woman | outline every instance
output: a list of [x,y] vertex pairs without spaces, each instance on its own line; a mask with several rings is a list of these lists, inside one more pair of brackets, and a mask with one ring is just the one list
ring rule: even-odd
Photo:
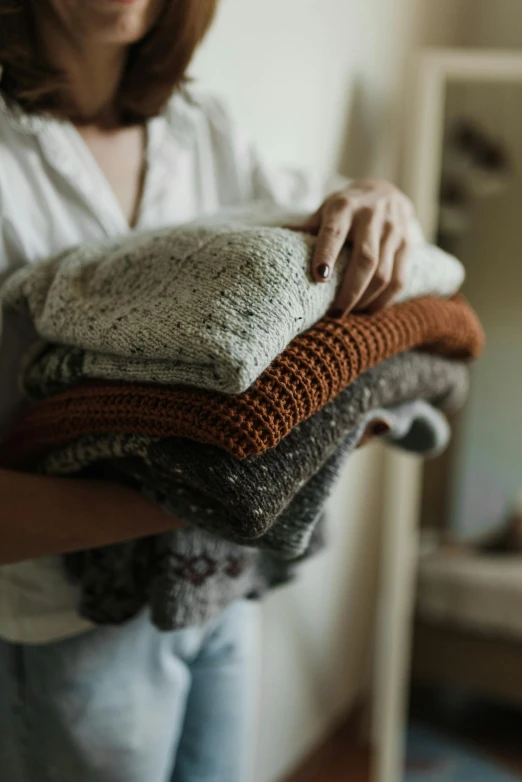
[[[184,76],[194,50],[213,19],[214,0],[0,0],[0,99],[0,273],[4,276],[22,263],[35,262],[73,244],[181,222],[259,198],[314,213],[302,228],[318,234],[312,273],[318,284],[329,277],[343,243],[353,241],[354,253],[335,304],[337,313],[389,304],[401,285],[403,261],[412,219],[411,203],[390,184],[368,181],[334,186],[267,166],[243,138],[220,103],[186,88]],[[46,478],[0,471],[0,519],[2,543],[0,577],[0,778],[11,781],[160,782],[175,781],[246,782],[248,774],[256,616],[252,604],[241,600],[208,626],[174,633],[158,634],[145,614],[119,628],[94,628],[76,614],[76,590],[62,575],[58,553],[116,542],[173,528],[176,522],[126,487],[102,483]],[[5,322],[0,355],[0,429],[10,424],[20,404],[15,379],[27,339],[19,322]]]

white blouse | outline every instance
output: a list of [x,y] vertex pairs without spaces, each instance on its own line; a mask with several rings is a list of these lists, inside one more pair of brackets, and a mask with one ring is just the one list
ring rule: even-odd
[[[275,167],[260,158],[219,101],[191,90],[172,99],[164,113],[147,124],[147,167],[145,184],[135,231],[183,223],[228,208],[263,199],[287,209],[314,211],[326,196],[344,182],[339,178],[324,179]],[[30,117],[7,106],[0,97],[0,280],[22,264],[34,263],[77,243],[123,235],[130,230],[112,189],[79,133],[70,123],[39,117]],[[0,636],[13,642],[42,643],[73,635],[91,627],[76,611],[78,591],[63,575],[59,557],[48,557],[0,567]],[[21,356],[30,339],[22,322],[5,317],[0,345],[0,433],[13,419],[22,401],[16,385]]]

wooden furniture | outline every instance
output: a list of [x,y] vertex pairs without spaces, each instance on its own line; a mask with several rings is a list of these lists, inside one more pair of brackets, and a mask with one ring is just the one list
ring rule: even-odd
[[416,618],[412,662],[412,678],[417,682],[461,687],[479,695],[522,704],[522,554],[465,554],[440,552],[423,558],[419,568]]

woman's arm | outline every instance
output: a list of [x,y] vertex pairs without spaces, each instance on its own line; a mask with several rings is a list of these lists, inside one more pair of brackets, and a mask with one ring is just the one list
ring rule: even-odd
[[116,543],[171,530],[184,524],[173,517],[149,503],[137,491],[114,483],[86,480],[46,477],[5,470],[0,470],[0,565],[42,556],[63,553]]

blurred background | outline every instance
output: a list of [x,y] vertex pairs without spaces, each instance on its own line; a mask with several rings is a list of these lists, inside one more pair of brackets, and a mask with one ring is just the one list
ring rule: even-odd
[[[522,422],[520,411],[522,320],[522,59],[522,6],[517,0],[222,0],[218,18],[191,71],[204,86],[219,92],[266,155],[281,163],[356,176],[380,176],[397,182],[412,195],[429,238],[459,256],[468,270],[467,293],[483,320],[489,340],[486,355],[476,368],[471,401],[456,421],[451,451],[423,470],[410,460],[402,464],[401,492],[390,512],[389,483],[399,468],[378,444],[352,457],[330,506],[329,551],[307,565],[299,582],[265,602],[256,782],[369,779],[368,745],[381,755],[370,766],[377,782],[454,781],[500,782],[522,778]],[[408,686],[412,685],[406,762],[401,762]],[[428,46],[444,51],[426,60]],[[423,121],[428,111],[438,122]],[[383,605],[388,622],[383,630]]]

